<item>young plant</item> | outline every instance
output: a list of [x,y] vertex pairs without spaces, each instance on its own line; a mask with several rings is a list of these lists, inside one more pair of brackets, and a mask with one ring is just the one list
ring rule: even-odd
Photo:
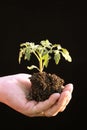
[[[68,50],[64,48],[62,48],[60,44],[53,44],[48,41],[50,40],[44,40],[39,43],[41,44],[34,45],[36,44],[32,42],[28,42],[20,44],[19,60],[19,64],[21,61],[22,56],[24,59],[24,60],[28,60],[28,62],[31,58],[31,54],[34,54],[38,61],[39,65],[39,66],[34,65],[28,66],[26,67],[30,70],[36,68],[39,72],[43,72],[45,66],[47,69],[49,61],[52,57],[53,56],[54,58],[54,62],[55,60],[56,66],[58,64],[61,58],[61,54],[68,62],[71,62],[72,60],[71,56],[69,54]],[[51,55],[52,53],[53,55]]]

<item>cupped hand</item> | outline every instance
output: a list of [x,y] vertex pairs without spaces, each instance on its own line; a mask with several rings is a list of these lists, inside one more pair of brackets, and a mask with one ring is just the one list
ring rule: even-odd
[[35,100],[30,100],[30,101],[26,98],[32,85],[29,79],[29,77],[32,75],[21,73],[23,74],[16,74],[8,76],[1,77],[0,80],[1,88],[0,101],[4,103],[10,107],[18,112],[19,112],[24,115],[31,117],[43,116],[50,117],[55,116],[60,112],[64,111],[66,107],[69,103],[71,99],[72,98],[73,86],[72,84],[67,84],[64,88],[63,92],[61,94],[57,93],[52,94],[47,100],[39,102],[33,101]]

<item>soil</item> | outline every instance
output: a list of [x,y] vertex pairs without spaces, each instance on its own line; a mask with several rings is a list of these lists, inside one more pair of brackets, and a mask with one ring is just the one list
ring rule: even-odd
[[27,99],[32,100],[39,101],[43,101],[49,98],[50,95],[57,92],[60,93],[61,93],[63,89],[64,79],[61,78],[55,74],[52,74],[44,72],[41,73],[39,72],[35,73],[33,73],[33,74],[30,78],[32,84],[31,91],[29,91],[29,93],[27,97]]

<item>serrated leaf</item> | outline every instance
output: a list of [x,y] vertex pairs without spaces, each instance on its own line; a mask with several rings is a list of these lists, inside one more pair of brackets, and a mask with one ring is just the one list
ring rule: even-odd
[[21,59],[24,53],[25,53],[25,49],[20,49],[19,56],[19,60],[18,58],[19,64],[21,63]]
[[61,56],[60,57],[60,53],[55,53],[54,56],[55,63],[58,64],[60,60]]
[[31,55],[31,51],[29,47],[27,47],[25,51],[25,55],[24,59],[27,60],[25,59],[30,60]]
[[61,53],[62,55],[65,59],[66,60],[69,62],[72,62],[72,59],[70,55],[69,54],[68,50],[63,48],[62,49]]
[[69,56],[69,53],[67,49],[63,48],[61,48],[62,52],[67,55],[68,54]]
[[40,42],[40,46],[39,44],[35,45],[35,43],[31,42],[22,43],[20,46],[21,48],[19,54],[19,64],[21,61],[22,56],[24,59],[24,60],[28,59],[26,60],[30,60],[32,52],[34,54],[38,60],[39,64],[39,68],[36,66],[34,65],[26,67],[31,70],[35,68],[41,72],[43,71],[44,67],[46,67],[47,69],[49,61],[50,60],[52,56],[51,54],[54,53],[54,59],[56,64],[58,64],[61,58],[61,55],[59,54],[63,54],[62,55],[65,59],[66,60],[70,62],[72,61],[72,59],[70,55],[69,54],[68,50],[64,48],[62,48],[60,44],[53,44],[48,41],[50,40],[44,40]]
[[47,52],[42,58],[43,60],[43,66],[45,66],[47,68],[50,58],[51,58]]
[[42,46],[50,48],[52,44],[48,41],[50,40],[44,40],[40,42]]
[[32,42],[28,44],[30,45],[29,46],[32,51],[36,51],[36,49],[37,49],[39,45],[34,45],[36,44]]

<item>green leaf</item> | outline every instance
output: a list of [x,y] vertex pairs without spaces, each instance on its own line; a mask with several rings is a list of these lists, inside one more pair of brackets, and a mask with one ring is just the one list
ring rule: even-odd
[[25,55],[24,59],[27,60],[25,59],[30,60],[31,55],[31,51],[29,47],[27,47],[25,51]]
[[50,48],[51,46],[53,44],[48,41],[50,40],[44,40],[40,42],[42,46]]
[[62,55],[65,59],[66,60],[69,62],[72,62],[72,59],[70,55],[69,54],[68,50],[64,48],[63,47],[61,53]]
[[29,46],[29,42],[24,42],[26,43],[22,43],[21,42],[20,47],[24,47],[25,45],[25,47]]
[[47,52],[42,58],[43,60],[43,68],[45,66],[47,68],[50,58],[51,58]]
[[58,64],[60,60],[61,57],[59,52],[56,52],[54,55],[54,59],[56,64]]
[[62,48],[60,44],[58,44],[57,47],[58,51],[59,50]]
[[30,60],[32,52],[34,55],[35,55],[39,63],[39,69],[37,66],[33,65],[29,67],[29,66],[26,68],[30,69],[30,70],[35,68],[41,72],[43,71],[44,67],[46,67],[47,69],[49,61],[52,57],[53,55],[50,54],[54,53],[54,59],[56,64],[58,64],[61,58],[61,55],[59,54],[63,54],[62,55],[65,59],[66,60],[70,62],[72,61],[72,59],[70,55],[69,54],[68,50],[64,48],[62,48],[60,44],[53,44],[48,41],[50,40],[44,40],[40,42],[40,44],[35,45],[35,43],[33,42],[27,42],[20,44],[21,49],[20,47],[19,58],[19,64],[21,61],[22,56],[24,59],[25,60]]
[[32,51],[36,51],[37,50],[39,45],[35,45],[35,43],[31,42],[30,44],[29,42],[29,46]]
[[21,59],[23,56],[25,52],[25,47],[24,49],[20,48],[19,55],[19,60],[18,58],[19,64],[21,63]]
[[32,66],[27,66],[27,69],[31,70],[35,68],[38,70],[40,69],[36,66],[34,65],[30,65]]

